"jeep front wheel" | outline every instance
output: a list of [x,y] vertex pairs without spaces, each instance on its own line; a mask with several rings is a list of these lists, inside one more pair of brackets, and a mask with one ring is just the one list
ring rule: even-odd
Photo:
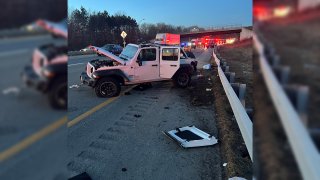
[[99,80],[95,88],[95,92],[98,97],[114,97],[119,95],[121,90],[121,88],[120,83],[116,80],[112,78],[104,78],[100,80]]
[[59,77],[54,80],[50,90],[48,94],[50,104],[53,108],[58,109],[66,109],[67,107],[67,81],[66,77],[62,76],[60,77]]
[[179,72],[181,73],[178,73],[174,80],[174,84],[179,87],[184,88],[185,88],[189,85],[191,81],[191,77],[188,73],[184,72]]

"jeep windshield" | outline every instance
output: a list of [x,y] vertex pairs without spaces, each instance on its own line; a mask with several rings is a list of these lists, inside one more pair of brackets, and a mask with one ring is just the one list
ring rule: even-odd
[[125,61],[132,59],[138,50],[138,47],[130,45],[127,45],[123,50],[119,56],[122,59],[127,60]]

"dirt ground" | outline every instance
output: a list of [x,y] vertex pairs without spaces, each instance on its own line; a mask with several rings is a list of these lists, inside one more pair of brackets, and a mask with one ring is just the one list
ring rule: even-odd
[[222,46],[219,50],[219,52],[222,58],[225,59],[228,64],[230,73],[231,72],[235,72],[235,82],[239,83],[246,84],[246,93],[245,97],[246,103],[246,107],[252,108],[253,106],[252,94],[253,92],[253,83],[252,62],[252,39],[248,39],[250,40],[247,40],[235,43],[236,44]]
[[309,93],[308,120],[308,127],[313,128],[320,128],[320,112],[318,109],[320,106],[320,60],[320,42],[320,14],[319,12],[320,8],[317,9],[306,14],[298,14],[288,18],[271,23],[264,24],[259,28],[265,37],[274,47],[276,51],[280,56],[280,64],[290,66],[291,70],[289,83],[305,85],[309,86],[310,94]]
[[223,162],[227,163],[227,165],[223,170],[223,179],[225,179],[236,176],[241,177],[248,179],[252,179],[252,163],[249,155],[247,151],[240,131],[236,121],[233,116],[233,113],[219,78],[217,75],[217,69],[213,59],[211,59],[211,63],[213,68],[210,70],[200,70],[199,74],[203,75],[195,83],[191,84],[190,91],[191,96],[190,100],[192,105],[197,106],[207,106],[212,104],[215,106],[216,114],[215,114],[218,132],[219,146],[220,146],[221,156]]

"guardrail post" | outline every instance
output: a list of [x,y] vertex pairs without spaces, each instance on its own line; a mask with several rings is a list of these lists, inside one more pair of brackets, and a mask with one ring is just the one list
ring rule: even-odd
[[307,126],[307,107],[308,101],[309,89],[307,86],[299,85],[285,85],[284,88],[291,102],[298,113],[301,119],[305,126]]
[[245,106],[245,96],[246,88],[246,84],[234,83],[230,83],[233,89],[238,97],[240,101],[243,106],[244,108]]
[[221,66],[221,70],[222,69],[224,73],[229,72],[229,66]]
[[252,121],[253,123],[253,116],[254,112],[253,108],[245,108],[246,112],[247,113],[249,117]]
[[230,83],[234,83],[235,75],[235,73],[233,72],[226,72],[225,75],[227,79],[229,82]]
[[288,83],[289,79],[290,67],[288,66],[277,66],[272,68],[278,80],[282,85],[286,85]]
[[267,58],[267,60],[272,67],[274,67],[279,66],[280,62],[280,58],[279,55],[274,55],[271,57]]

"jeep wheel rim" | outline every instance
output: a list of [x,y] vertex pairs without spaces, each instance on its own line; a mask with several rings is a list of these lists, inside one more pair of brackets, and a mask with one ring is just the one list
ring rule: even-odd
[[178,79],[178,83],[183,86],[187,85],[189,80],[189,78],[187,74],[185,73],[183,73],[179,75]]
[[115,95],[116,91],[117,88],[115,84],[111,82],[105,82],[101,84],[100,89],[102,95],[107,96],[111,96]]

